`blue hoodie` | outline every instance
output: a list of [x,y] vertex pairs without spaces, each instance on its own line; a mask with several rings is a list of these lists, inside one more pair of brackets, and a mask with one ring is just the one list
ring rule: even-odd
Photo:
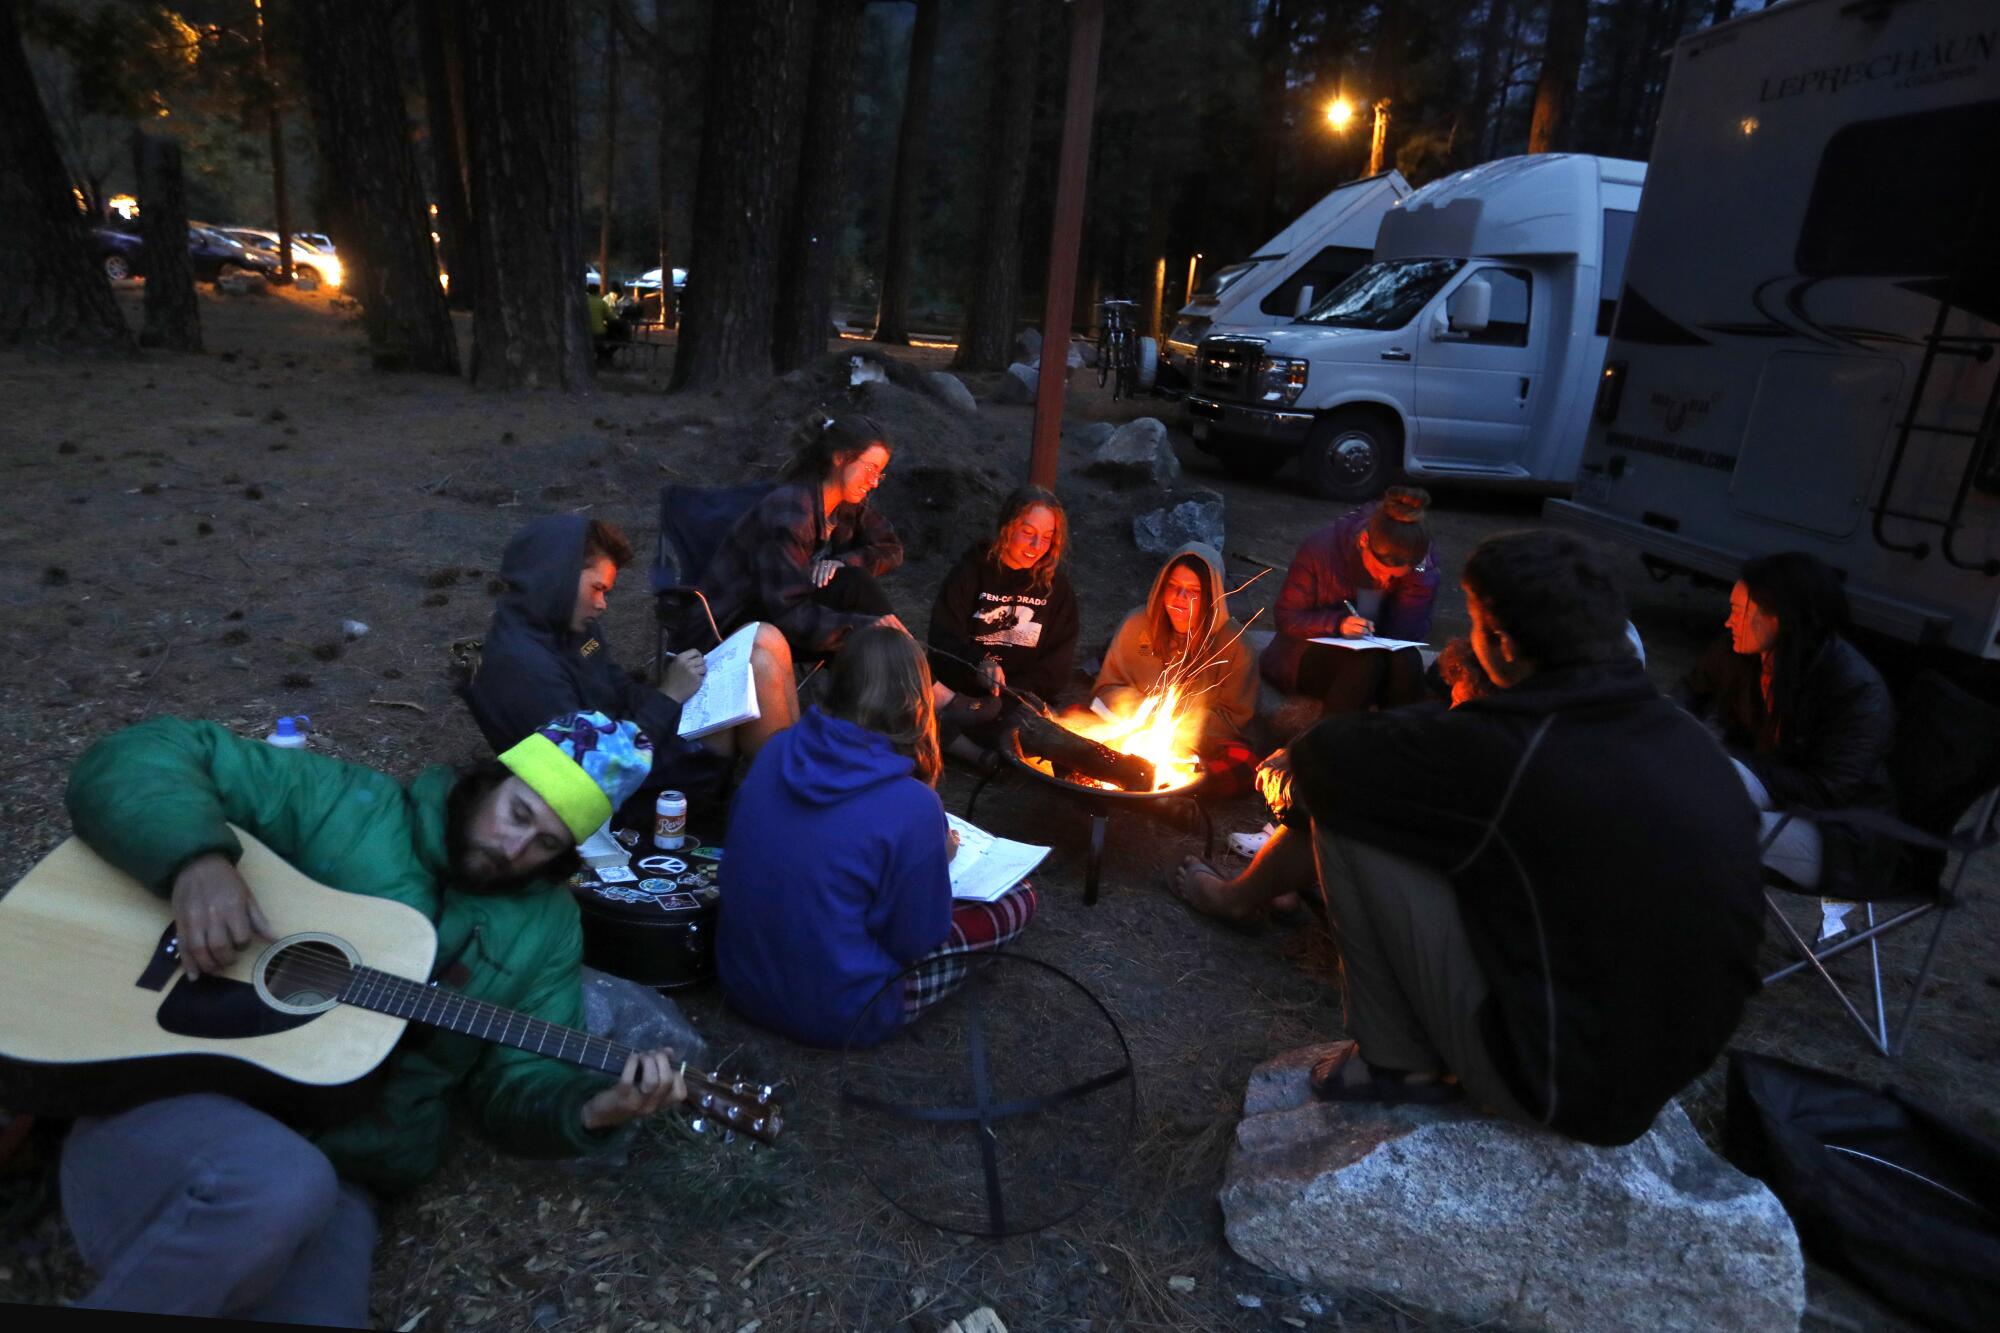
[[733,802],[721,875],[722,894],[717,947],[718,973],[727,1002],[744,1017],[796,1040],[823,1047],[872,1045],[890,1035],[903,1021],[901,988],[883,986],[908,964],[942,944],[949,933],[952,908],[946,821],[936,793],[912,775],[913,765],[881,735],[813,709],[763,747]]

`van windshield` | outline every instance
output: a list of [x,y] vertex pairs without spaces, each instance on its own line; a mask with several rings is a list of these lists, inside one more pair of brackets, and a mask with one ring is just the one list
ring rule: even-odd
[[1353,274],[1298,320],[1302,323],[1386,331],[1405,327],[1464,263],[1460,258],[1412,258],[1371,263]]

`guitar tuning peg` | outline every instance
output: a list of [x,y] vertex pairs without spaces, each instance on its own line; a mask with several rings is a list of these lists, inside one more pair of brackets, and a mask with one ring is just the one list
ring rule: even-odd
[[695,1117],[690,1120],[690,1125],[692,1129],[698,1133],[706,1132],[707,1126],[705,1119],[701,1117]]
[[740,1079],[731,1083],[731,1092],[738,1095],[743,1094],[746,1090],[746,1084]]
[[760,1104],[768,1102],[774,1091],[773,1085],[760,1085],[757,1090],[756,1099]]

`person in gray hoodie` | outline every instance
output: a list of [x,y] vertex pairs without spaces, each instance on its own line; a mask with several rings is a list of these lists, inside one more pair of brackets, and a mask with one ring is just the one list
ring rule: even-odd
[[689,650],[670,659],[657,688],[616,664],[604,640],[599,619],[619,570],[633,558],[630,544],[616,525],[572,513],[535,519],[516,533],[504,552],[500,572],[505,585],[484,638],[480,667],[460,692],[485,738],[500,752],[523,738],[548,717],[588,709],[637,723],[655,742],[655,760],[649,780],[622,806],[622,824],[647,824],[656,794],[675,789],[697,799],[719,795],[738,753],[753,756],[768,738],[797,719],[798,707],[789,652],[783,635],[768,625],[759,627],[751,656],[761,715],[755,720],[692,742],[678,737],[682,705],[698,690],[707,668],[701,652]]

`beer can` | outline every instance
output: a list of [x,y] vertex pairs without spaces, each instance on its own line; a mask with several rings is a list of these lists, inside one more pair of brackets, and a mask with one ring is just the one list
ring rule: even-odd
[[675,850],[681,848],[685,840],[687,801],[685,795],[677,791],[664,791],[656,798],[654,845],[661,850]]

